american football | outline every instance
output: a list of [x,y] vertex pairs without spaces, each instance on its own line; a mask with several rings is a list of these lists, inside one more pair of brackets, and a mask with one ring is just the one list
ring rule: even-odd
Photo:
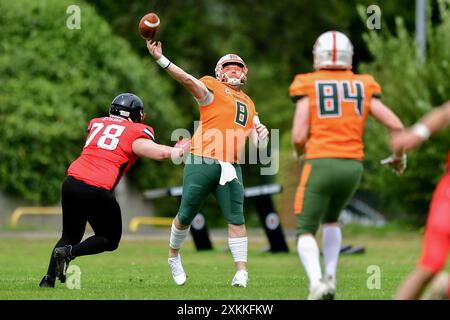
[[142,37],[147,40],[153,40],[156,35],[160,27],[160,20],[157,14],[153,13],[149,13],[142,17],[140,21],[139,26],[139,31]]

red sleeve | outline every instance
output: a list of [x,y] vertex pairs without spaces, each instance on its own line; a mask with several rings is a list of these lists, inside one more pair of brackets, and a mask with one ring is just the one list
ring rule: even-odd
[[89,133],[90,131],[91,130],[94,119],[92,119],[89,124],[87,130]]
[[155,135],[154,130],[152,127],[144,125],[138,125],[135,130],[136,134],[136,137],[133,139],[135,140],[139,138],[149,139],[153,141],[155,141]]

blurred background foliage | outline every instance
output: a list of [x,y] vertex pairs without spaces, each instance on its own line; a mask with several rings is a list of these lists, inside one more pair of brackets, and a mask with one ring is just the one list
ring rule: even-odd
[[[35,203],[50,204],[59,201],[59,190],[68,165],[78,156],[86,138],[88,124],[91,118],[107,115],[110,103],[117,94],[130,91],[136,93],[145,101],[149,118],[159,120],[151,121],[161,141],[169,143],[172,129],[179,127],[181,123],[172,98],[172,87],[165,81],[157,69],[151,67],[135,52],[127,41],[114,33],[109,24],[97,14],[90,4],[80,3],[82,15],[82,31],[66,29],[66,8],[73,2],[56,0],[30,1],[21,0],[12,2],[2,0],[0,10],[2,37],[0,52],[0,142],[0,186],[6,192],[21,195]],[[170,176],[167,166],[141,161],[134,171],[135,182],[143,184],[148,180],[152,185],[163,184],[161,176]]]
[[[165,55],[193,76],[212,75],[217,60],[226,53],[236,52],[248,63],[249,80],[245,90],[254,100],[262,120],[269,128],[280,129],[280,171],[276,177],[261,177],[257,166],[244,166],[246,186],[269,182],[280,182],[285,189],[277,204],[280,211],[291,212],[293,196],[298,178],[296,163],[291,157],[290,134],[294,105],[289,98],[287,89],[295,74],[312,71],[312,46],[320,33],[332,29],[341,31],[349,35],[355,47],[354,68],[356,72],[372,73],[383,88],[383,99],[409,126],[425,112],[448,99],[450,46],[448,41],[450,18],[445,1],[429,0],[427,60],[421,65],[417,59],[414,39],[415,17],[414,1],[407,0],[291,1],[245,0],[232,2],[223,0],[150,1],[98,0],[74,1],[61,0],[17,1],[0,0],[0,124],[0,188],[5,192],[18,195],[41,205],[58,202],[60,185],[68,165],[80,152],[89,118],[106,114],[112,97],[121,92],[130,91],[142,97],[146,105],[147,123],[155,128],[159,142],[169,144],[172,130],[181,126],[193,132],[193,121],[198,119],[197,105],[190,95],[153,62],[137,29],[140,18],[150,10],[159,14],[162,24],[157,39],[162,41]],[[434,185],[441,174],[446,150],[446,133],[438,135],[422,149],[411,153],[408,172],[400,178],[379,165],[379,160],[388,155],[388,134],[373,121],[367,123],[365,172],[360,192],[381,211],[389,215],[411,213],[424,217]],[[182,167],[141,159],[129,175],[130,181],[141,189],[181,184]],[[382,30],[370,30],[366,27],[367,7],[374,4],[381,8]],[[77,4],[81,9],[81,30],[66,29],[67,6]]]

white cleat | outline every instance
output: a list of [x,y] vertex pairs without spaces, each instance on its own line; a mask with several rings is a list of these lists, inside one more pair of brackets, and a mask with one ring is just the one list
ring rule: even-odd
[[335,291],[335,286],[333,290],[333,288],[330,282],[331,281],[329,281],[325,279],[321,279],[314,287],[310,289],[310,292],[307,299],[310,300],[332,300],[334,299]]
[[334,299],[336,292],[336,278],[330,275],[326,275],[323,280],[328,286],[329,289],[327,294],[324,296],[323,300],[334,300]]
[[240,270],[238,271],[237,271],[232,281],[232,286],[235,287],[241,287],[245,288],[247,287],[248,279],[248,272],[245,270]]
[[171,269],[172,275],[173,278],[176,284],[180,286],[185,284],[186,280],[186,273],[185,273],[181,262],[181,258],[179,254],[177,257],[169,257],[168,260],[169,265]]

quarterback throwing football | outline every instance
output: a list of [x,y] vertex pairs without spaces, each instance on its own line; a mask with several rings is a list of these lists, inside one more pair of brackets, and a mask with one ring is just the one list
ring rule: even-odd
[[266,146],[268,138],[268,129],[259,122],[253,101],[240,89],[247,79],[247,65],[237,54],[227,54],[218,61],[215,70],[216,77],[206,76],[198,79],[187,73],[170,61],[163,55],[161,42],[146,41],[149,52],[160,66],[174,79],[184,86],[199,103],[200,123],[192,139],[191,152],[186,161],[183,179],[183,191],[180,208],[172,224],[169,247],[169,262],[174,280],[177,285],[184,285],[186,278],[179,252],[182,244],[188,234],[190,225],[205,199],[210,193],[214,194],[228,224],[228,243],[237,270],[231,286],[246,287],[248,282],[247,261],[248,242],[243,211],[244,192],[241,168],[239,164],[239,157],[249,135],[254,144]]

